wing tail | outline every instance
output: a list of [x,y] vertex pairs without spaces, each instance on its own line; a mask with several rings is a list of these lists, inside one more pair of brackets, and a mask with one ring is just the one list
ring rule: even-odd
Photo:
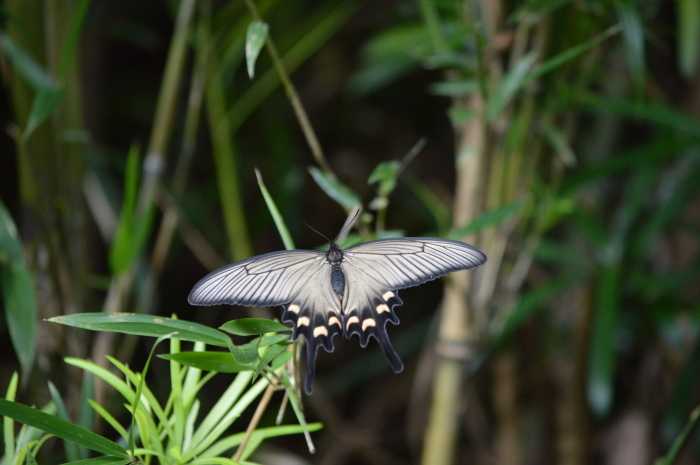
[[313,381],[315,374],[315,361],[317,353],[317,345],[313,339],[306,339],[307,351],[306,367],[304,387],[305,391],[307,395],[311,395],[313,392]]
[[367,346],[371,337],[376,339],[395,373],[403,371],[403,364],[391,345],[386,328],[387,323],[399,324],[399,320],[394,311],[394,307],[402,304],[397,290],[380,292],[366,300],[359,302],[348,311],[346,318],[345,334],[347,338],[351,338],[353,334],[358,334],[360,338],[360,344],[363,348]]

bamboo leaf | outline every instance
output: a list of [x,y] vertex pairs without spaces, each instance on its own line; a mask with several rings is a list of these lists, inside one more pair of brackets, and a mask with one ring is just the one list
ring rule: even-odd
[[676,0],[677,34],[676,32],[679,68],[682,74],[687,80],[691,80],[696,74],[700,60],[700,3],[696,0]]
[[34,284],[33,277],[27,268],[20,262],[16,262],[0,268],[0,287],[2,291],[7,321],[11,339],[22,369],[23,376],[28,377],[34,361],[36,346],[36,321],[37,315]]
[[124,196],[119,223],[115,237],[110,250],[110,265],[112,273],[117,274],[121,274],[129,268],[138,254],[134,249],[135,245],[135,216],[140,174],[139,163],[139,147],[133,143],[127,156],[125,173],[124,190]]
[[62,102],[66,96],[65,90],[58,88],[43,88],[38,90],[34,98],[28,118],[25,129],[22,135],[23,139],[27,141],[33,132],[45,122]]
[[564,64],[575,59],[584,53],[598,45],[598,44],[622,30],[622,25],[617,25],[609,28],[591,39],[568,49],[543,62],[532,71],[528,75],[525,81],[526,84],[533,81],[546,74],[558,68]]
[[347,210],[351,210],[361,204],[359,197],[349,188],[336,179],[332,178],[314,166],[310,166],[309,169],[310,174],[319,187],[331,198],[341,205]]
[[695,118],[688,116],[665,105],[646,102],[633,102],[617,99],[613,99],[588,93],[582,93],[578,101],[583,105],[606,113],[610,113],[631,118],[647,120],[660,125],[669,127],[696,137],[700,137],[700,122]]
[[19,75],[23,77],[28,84],[36,91],[44,89],[55,89],[58,87],[54,78],[28,53],[20,47],[6,34],[0,34],[0,43],[4,52]]
[[464,236],[478,232],[487,227],[496,226],[500,224],[507,219],[519,213],[526,204],[523,202],[514,202],[485,212],[463,227],[456,230],[452,230],[449,234],[449,237],[458,240]]
[[488,100],[486,111],[486,117],[489,121],[493,121],[501,112],[512,99],[515,94],[523,85],[527,83],[526,79],[537,58],[537,54],[533,51],[522,57],[518,63],[511,69],[507,73],[498,84],[490,96]]
[[69,462],[62,465],[125,465],[135,463],[132,459],[128,458],[124,458],[116,456],[104,456],[71,462]]
[[615,332],[617,328],[617,324],[619,305],[619,267],[615,263],[603,270],[598,284],[597,295],[597,302],[590,350],[587,394],[592,410],[599,416],[607,415],[612,405],[614,373],[616,355],[615,350]]
[[279,233],[287,250],[294,250],[295,248],[293,240],[285,223],[274,201],[268,191],[263,181],[260,171],[256,167],[255,171],[259,187]]
[[625,39],[628,66],[629,66],[635,85],[637,92],[641,92],[644,85],[645,63],[644,29],[636,3],[632,0],[617,0],[616,4]]
[[253,367],[257,366],[259,360],[258,347],[258,341],[257,339],[245,344],[239,345],[229,344],[229,349],[235,361],[240,365]]
[[217,330],[197,323],[162,317],[156,317],[147,315],[123,313],[108,314],[102,313],[82,313],[51,318],[48,321],[96,331],[107,331],[154,337],[160,337],[172,333],[176,333],[172,337],[176,339],[185,340],[223,347],[227,347],[230,341],[229,337],[224,333]]
[[234,335],[244,336],[259,335],[267,333],[285,331],[289,331],[290,328],[281,323],[270,319],[248,318],[244,318],[230,321],[221,326],[220,329]]
[[[56,407],[57,416],[67,422],[71,422],[72,421],[64,402],[60,394],[52,382],[48,381],[48,385],[51,397]],[[68,440],[64,440],[64,447],[67,459],[71,462],[80,460],[79,456],[78,445]]]
[[220,352],[207,351],[203,352],[182,352],[170,354],[163,354],[158,356],[161,358],[175,361],[185,366],[192,367],[206,371],[213,371],[223,373],[237,373],[243,371],[253,370],[254,367],[242,365],[236,362],[230,352]]
[[674,462],[687,438],[700,417],[700,405],[693,410],[687,423],[683,429],[674,441],[669,451],[666,456],[654,462],[654,465],[672,465]]
[[259,55],[259,54],[267,39],[269,28],[268,24],[262,21],[252,21],[247,29],[245,50],[248,74],[251,80],[254,76],[255,63]]
[[75,443],[104,454],[125,458],[129,457],[127,451],[117,444],[97,434],[79,427],[54,416],[40,411],[40,410],[10,401],[4,399],[0,399],[0,415],[6,416],[26,425],[36,428],[58,437]]

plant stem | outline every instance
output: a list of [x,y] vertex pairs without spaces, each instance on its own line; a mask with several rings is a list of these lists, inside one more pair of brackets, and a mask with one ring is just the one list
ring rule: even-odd
[[[315,159],[321,169],[329,176],[335,179],[335,175],[331,170],[326,161],[324,153],[299,96],[286,71],[277,51],[275,44],[268,33],[266,40],[266,46],[269,54],[287,95],[294,110],[305,137]],[[255,21],[262,21],[253,0],[244,0]]]
[[235,454],[231,459],[236,462],[240,461],[241,457],[248,442],[252,434],[257,426],[275,391],[275,388],[277,384],[277,379],[273,378],[266,390],[249,424],[244,437]]

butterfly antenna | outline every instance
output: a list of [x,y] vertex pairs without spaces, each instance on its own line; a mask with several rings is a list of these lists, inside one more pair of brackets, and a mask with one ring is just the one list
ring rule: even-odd
[[329,239],[324,235],[309,225],[309,224],[302,220],[306,226],[310,228],[310,229],[318,234],[323,237],[326,241],[331,242],[330,239]]
[[348,229],[353,225],[361,210],[361,208],[356,206],[356,210],[353,216],[348,218],[348,219],[337,236],[336,237],[333,242],[337,242],[338,238],[342,236],[344,232]]

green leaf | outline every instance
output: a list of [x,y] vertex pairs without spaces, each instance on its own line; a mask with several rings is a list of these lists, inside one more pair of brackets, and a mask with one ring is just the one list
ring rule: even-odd
[[114,274],[121,274],[130,268],[138,258],[147,242],[154,219],[155,211],[152,204],[145,207],[141,212],[137,212],[137,204],[140,176],[140,170],[139,147],[135,143],[130,149],[127,158],[125,177],[124,198],[119,224],[110,251],[110,268]]
[[270,319],[244,318],[230,321],[221,326],[220,329],[234,335],[244,336],[259,335],[267,333],[285,331],[289,331],[290,328],[281,323]]
[[479,84],[477,80],[473,79],[468,80],[450,81],[432,83],[428,89],[429,93],[440,96],[452,97],[469,95],[479,90]]
[[66,92],[62,89],[46,88],[38,90],[33,101],[24,132],[22,136],[26,142],[31,134],[46,121],[66,97]]
[[645,62],[644,30],[641,18],[635,2],[632,0],[616,0],[616,6],[623,30],[625,40],[627,56],[627,61],[638,93],[642,91],[644,84]]
[[274,221],[280,235],[287,250],[294,250],[295,248],[293,240],[279,211],[274,201],[268,191],[262,179],[262,177],[258,169],[256,167],[255,171],[259,187],[261,191],[269,211]]
[[687,423],[683,429],[674,441],[669,451],[666,456],[654,462],[654,465],[671,465],[673,464],[688,436],[696,424],[700,415],[700,405],[693,410]]
[[58,437],[75,443],[104,454],[121,457],[127,459],[129,456],[126,450],[117,444],[97,434],[79,427],[54,416],[40,411],[40,410],[10,401],[4,399],[0,399],[0,415],[6,416],[26,425],[36,428]]
[[175,361],[183,365],[196,368],[207,371],[213,371],[223,373],[237,373],[243,371],[249,371],[254,369],[250,365],[246,366],[240,364],[235,361],[230,352],[224,352],[207,351],[203,352],[182,352],[170,354],[163,354],[158,356],[161,358]]
[[[80,394],[80,408],[78,414],[78,426],[93,431],[95,420],[94,412],[90,405],[89,401],[95,397],[94,376],[91,372],[84,372]],[[81,446],[78,450],[81,459],[87,459],[89,455],[89,450]]]
[[266,366],[280,355],[286,351],[289,346],[289,343],[278,343],[270,346],[258,363],[256,375],[266,367]]
[[576,156],[563,131],[549,123],[542,124],[541,133],[549,143],[566,167],[572,168],[577,165]]
[[0,198],[0,266],[9,262],[20,262],[24,260],[23,248],[18,233],[16,226],[9,212]]
[[258,347],[258,338],[246,344],[240,345],[235,345],[231,342],[228,347],[236,362],[241,365],[254,367],[257,366],[259,360]]
[[617,328],[620,278],[618,266],[614,264],[603,269],[597,291],[597,300],[590,351],[587,396],[592,409],[599,417],[608,413],[612,405],[613,395],[613,382],[616,356],[615,351],[615,332]]
[[451,231],[448,237],[458,240],[464,236],[478,232],[487,227],[496,226],[500,224],[507,219],[519,213],[527,203],[524,202],[514,202],[485,212],[460,229]]
[[113,456],[104,456],[71,462],[69,462],[62,465],[125,465],[135,463],[132,459]]
[[309,167],[309,171],[315,181],[326,194],[346,209],[351,210],[361,204],[360,198],[349,188],[336,179],[329,176],[314,166]]
[[523,295],[513,309],[508,315],[503,324],[497,337],[491,347],[498,347],[506,340],[530,317],[537,311],[540,310],[554,297],[572,286],[577,280],[574,276],[566,275],[553,280]]
[[77,4],[72,6],[73,16],[66,40],[61,51],[57,76],[59,80],[65,78],[68,73],[77,49],[85,20],[91,1],[92,0],[79,0]]
[[[56,407],[57,416],[67,422],[71,422],[72,421],[64,402],[60,394],[52,382],[48,381],[48,385],[51,397]],[[78,449],[78,445],[68,440],[64,440],[64,447],[67,459],[71,462],[80,460]]]
[[677,44],[679,68],[684,78],[688,80],[692,80],[696,74],[700,60],[700,3],[696,0],[676,0]]
[[542,63],[529,73],[524,83],[527,84],[556,69],[568,62],[573,60],[594,47],[603,41],[622,30],[622,25],[616,25],[611,27],[589,40],[568,49]]
[[103,313],[81,313],[51,318],[48,321],[96,331],[107,331],[154,337],[160,337],[175,332],[172,338],[177,339],[198,342],[221,347],[228,347],[230,340],[226,334],[217,330],[197,323],[147,315],[126,313],[107,314]]
[[285,435],[304,433],[305,431],[312,432],[322,429],[323,425],[320,423],[311,423],[304,427],[300,425],[286,425],[255,429],[246,446],[242,455],[242,460],[245,460],[251,456],[264,440]]
[[272,370],[276,370],[281,367],[291,359],[294,355],[294,350],[288,350],[283,352],[278,356],[274,359],[270,365]]
[[368,183],[371,184],[378,183],[378,194],[383,197],[387,196],[395,189],[396,183],[399,173],[400,163],[394,159],[390,161],[382,162],[377,165],[368,178]]
[[35,291],[33,277],[20,259],[4,266],[0,265],[0,288],[2,292],[6,316],[11,339],[22,368],[23,378],[28,379],[34,360],[36,348],[36,323],[37,315]]
[[266,41],[268,34],[269,28],[268,24],[262,21],[252,21],[247,28],[245,51],[248,74],[251,79],[254,77],[255,64],[260,52]]
[[486,118],[490,121],[494,121],[501,112],[512,99],[515,94],[526,82],[528,75],[537,58],[536,52],[532,51],[521,58],[515,66],[507,72],[507,73],[498,84],[490,96],[488,100],[486,111]]
[[639,120],[641,119],[656,123],[662,126],[666,126],[691,135],[695,137],[700,137],[700,122],[695,118],[688,116],[665,105],[645,102],[633,102],[606,97],[588,93],[580,93],[579,103],[599,111],[606,112]]
[[28,53],[21,48],[6,34],[0,34],[0,45],[2,46],[4,53],[8,58],[17,73],[24,78],[27,83],[36,91],[44,89],[55,89],[58,87],[54,78]]
[[27,452],[26,459],[26,465],[38,465],[32,453],[30,448],[27,448],[26,454]]

